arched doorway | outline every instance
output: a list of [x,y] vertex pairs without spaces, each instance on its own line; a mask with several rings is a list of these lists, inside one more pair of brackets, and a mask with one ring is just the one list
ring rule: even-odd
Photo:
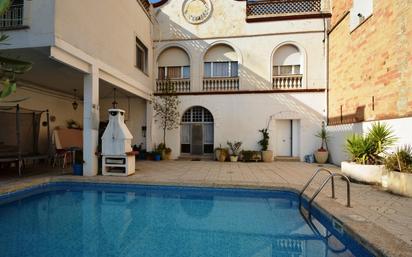
[[181,130],[181,153],[184,154],[200,155],[209,154],[213,154],[214,146],[213,144],[214,140],[214,120],[213,116],[210,111],[203,107],[199,106],[194,106],[189,109],[184,113],[182,117]]

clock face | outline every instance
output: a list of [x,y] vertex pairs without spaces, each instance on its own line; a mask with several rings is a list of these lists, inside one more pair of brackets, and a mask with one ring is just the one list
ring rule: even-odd
[[183,14],[187,21],[192,24],[199,24],[207,20],[207,19],[210,15],[212,10],[212,5],[210,1],[211,0],[186,0],[183,5]]

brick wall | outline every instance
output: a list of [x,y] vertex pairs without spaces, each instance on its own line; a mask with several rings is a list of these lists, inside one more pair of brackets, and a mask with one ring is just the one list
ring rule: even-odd
[[329,120],[331,124],[348,123],[366,120],[370,121],[375,120],[388,119],[412,116],[412,0],[374,0],[373,15],[351,33],[349,23],[350,15],[345,16],[352,6],[352,0],[334,0],[332,8],[331,30],[329,37]]

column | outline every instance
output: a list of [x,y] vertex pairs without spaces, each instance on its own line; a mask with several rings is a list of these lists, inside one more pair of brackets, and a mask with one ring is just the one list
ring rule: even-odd
[[84,127],[83,134],[83,157],[84,161],[83,168],[83,176],[93,176],[97,175],[98,171],[98,158],[96,154],[97,150],[98,142],[99,116],[99,72],[98,68],[94,65],[92,65],[92,70],[90,74],[84,75],[84,103],[83,126]]
[[146,149],[147,151],[151,151],[152,149],[153,137],[152,139],[153,121],[153,106],[151,102],[147,100],[146,101]]

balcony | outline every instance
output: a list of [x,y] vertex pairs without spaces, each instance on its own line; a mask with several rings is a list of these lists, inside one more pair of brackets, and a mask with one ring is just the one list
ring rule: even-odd
[[186,92],[190,92],[191,88],[190,87],[190,79],[157,79],[156,82],[156,92],[159,93],[168,93],[172,92],[179,93]]
[[204,78],[203,81],[203,91],[209,92],[218,91],[235,91],[239,90],[239,77],[213,77],[211,78]]
[[248,1],[246,10],[247,22],[268,21],[274,20],[293,19],[320,18],[321,17],[330,17],[330,13],[327,7],[327,0],[267,0],[265,1]]
[[278,90],[293,90],[302,89],[303,87],[303,82],[302,84],[303,79],[303,75],[284,75],[280,76],[273,76],[272,83],[273,89]]
[[10,8],[4,15],[0,17],[0,30],[11,30],[15,29],[24,28],[23,22],[24,6],[23,1],[15,1],[15,4],[12,4]]

